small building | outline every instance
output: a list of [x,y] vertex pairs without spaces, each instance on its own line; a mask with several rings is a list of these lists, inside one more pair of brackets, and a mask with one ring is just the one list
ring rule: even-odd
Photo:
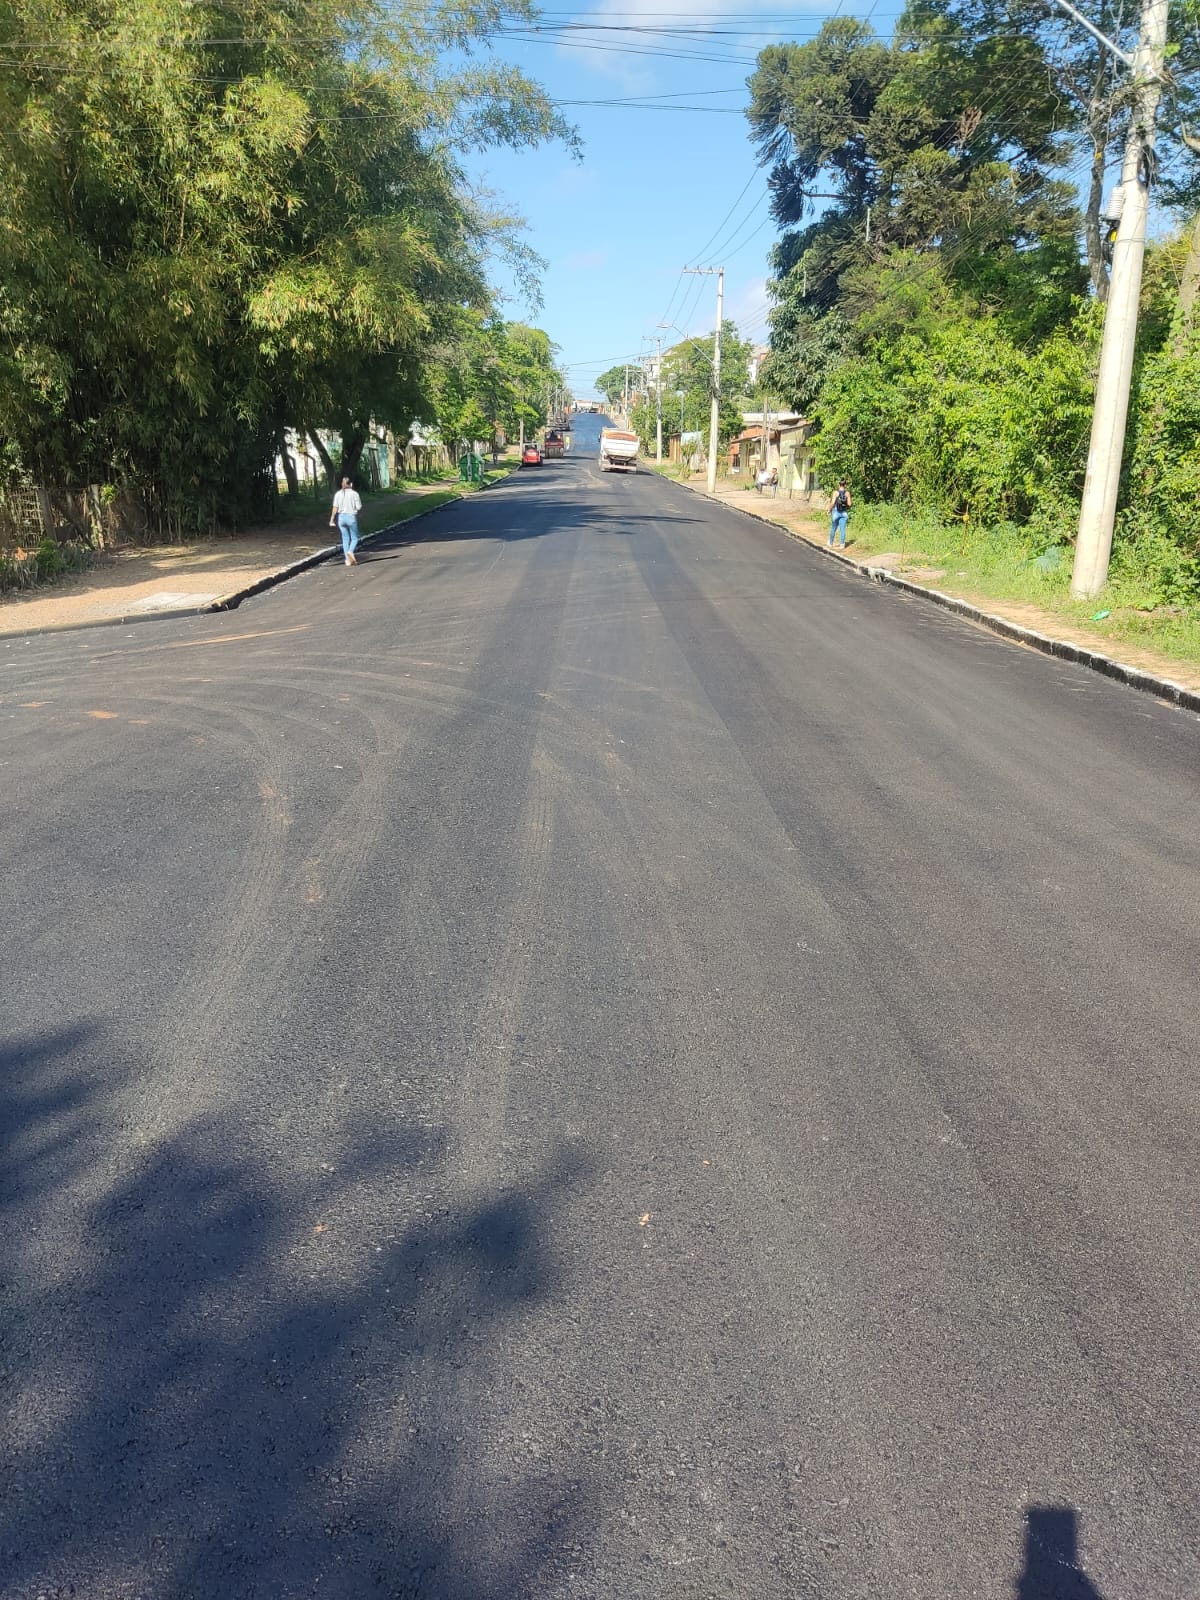
[[[765,465],[778,472],[778,490],[789,496],[808,497],[816,488],[815,460],[811,446],[812,422],[791,410],[767,413],[768,444]],[[729,443],[728,468],[731,475],[741,475],[751,482],[763,463],[763,412],[744,412],[742,431]]]

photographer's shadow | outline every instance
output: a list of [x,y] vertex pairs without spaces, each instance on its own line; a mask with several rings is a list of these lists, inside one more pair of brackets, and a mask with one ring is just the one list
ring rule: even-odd
[[1035,1506],[1027,1508],[1023,1570],[1015,1588],[1016,1600],[1105,1600],[1089,1579],[1079,1564],[1078,1535],[1078,1513],[1070,1506]]

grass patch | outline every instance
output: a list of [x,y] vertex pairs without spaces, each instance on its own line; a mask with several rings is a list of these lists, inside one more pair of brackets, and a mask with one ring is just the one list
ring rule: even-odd
[[[363,531],[370,532],[409,520],[417,515],[464,497],[464,486],[448,487],[444,489],[435,490],[388,507],[380,506],[374,507],[368,526],[363,527]],[[360,517],[360,528],[366,519]]]

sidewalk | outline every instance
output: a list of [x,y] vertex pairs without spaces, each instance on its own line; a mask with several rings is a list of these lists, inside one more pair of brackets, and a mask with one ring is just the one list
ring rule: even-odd
[[[1140,673],[1169,687],[1177,686],[1189,698],[1200,695],[1200,670],[1169,656],[1141,646],[1114,643],[1039,606],[978,595],[958,586],[943,572],[908,564],[898,551],[855,556],[852,522],[845,559],[875,577],[928,595],[982,622],[1003,624],[993,629],[1039,648],[1042,640],[1068,647],[1051,653],[1067,655],[1076,650],[1084,662],[1105,671],[1104,662],[1121,670],[1109,674],[1134,682]],[[746,485],[719,481],[715,493],[710,497],[702,477],[683,482],[672,472],[664,475],[669,481],[757,519],[781,527],[792,536],[828,552],[828,516],[823,507],[758,493]],[[843,556],[841,550],[829,553],[835,558]],[[1142,683],[1137,686],[1153,689],[1154,684]]]
[[[169,545],[131,547],[99,555],[88,570],[32,590],[0,595],[0,636],[203,610],[339,543],[337,533],[329,527],[329,508],[316,500],[291,519],[238,534]],[[434,506],[474,491],[450,479],[366,496],[359,527],[365,535],[426,510],[422,503],[431,499]]]

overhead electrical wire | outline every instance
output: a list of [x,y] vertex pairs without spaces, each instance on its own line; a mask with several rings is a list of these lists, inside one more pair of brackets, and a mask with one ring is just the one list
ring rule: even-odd
[[[743,21],[745,12],[714,13],[700,20],[689,11],[606,13],[606,22],[597,22],[592,12],[544,12],[536,25],[514,12],[498,31],[500,36],[525,43],[559,43],[564,48],[724,65],[753,65],[758,56],[725,49],[719,55],[698,50],[666,48],[670,41],[734,39],[759,40],[777,32],[794,40],[810,31],[815,34],[825,19],[803,13],[789,29],[785,16],[769,15],[744,28],[721,26],[727,21]],[[549,100],[557,109],[608,108],[744,115],[744,107],[700,106],[692,102],[717,95],[746,93],[740,86],[661,92],[650,90],[641,95]],[[695,260],[698,265],[713,261],[718,253],[737,255],[757,237],[772,219],[764,217],[749,235],[737,242],[755,215],[758,199],[730,230],[730,224],[760,170],[756,170]],[[0,67],[61,73],[96,70],[93,64],[77,68],[61,60],[69,45],[10,40],[0,42],[0,51],[16,54],[16,59],[0,59]],[[673,310],[684,327],[703,292],[704,277],[695,278],[676,309],[675,302],[684,277],[680,272],[662,321],[666,323]],[[1011,79],[1002,73],[984,104],[996,108],[988,120],[1003,133],[1002,119],[1019,97],[1019,89],[1003,93]],[[316,115],[318,121],[364,120],[392,113],[367,111]],[[245,38],[202,41],[207,45],[229,47],[280,42]],[[947,264],[946,250],[931,251],[930,271]],[[178,81],[236,83],[240,78],[182,78]],[[755,311],[756,318],[773,309],[772,301]],[[636,22],[619,22],[622,15],[637,18]],[[1005,200],[997,203],[997,213],[1011,203]],[[352,85],[333,93],[355,92]],[[28,59],[35,52],[41,52],[42,60]],[[839,15],[841,0],[830,16]]]

